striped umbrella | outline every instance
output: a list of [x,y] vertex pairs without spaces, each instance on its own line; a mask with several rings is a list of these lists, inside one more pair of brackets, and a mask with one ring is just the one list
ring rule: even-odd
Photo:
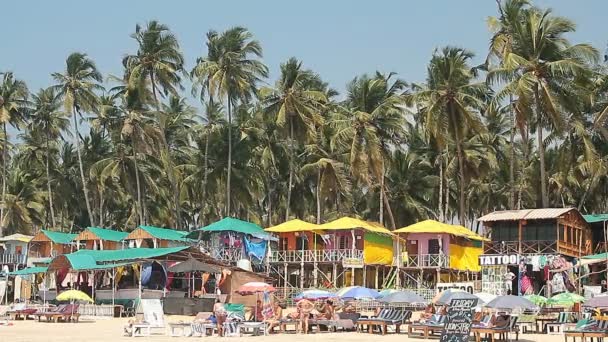
[[275,292],[276,290],[273,286],[263,282],[249,282],[242,285],[240,286],[236,292],[242,295],[249,295],[258,293],[269,292]]
[[295,295],[294,300],[300,300],[304,299],[311,300],[319,300],[331,298],[335,298],[336,294],[329,291],[317,289],[310,289],[302,292],[296,296]]

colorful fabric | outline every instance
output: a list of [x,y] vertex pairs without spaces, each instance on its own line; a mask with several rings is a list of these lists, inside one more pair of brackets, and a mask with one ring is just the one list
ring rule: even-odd
[[364,247],[363,251],[364,257],[364,263],[368,265],[392,265],[393,261],[393,242],[392,237],[381,234],[369,232],[365,232],[364,237]]
[[262,240],[257,242],[250,240],[246,235],[243,239],[245,246],[245,251],[248,256],[253,257],[259,261],[262,261],[266,255],[267,241]]
[[449,249],[450,267],[457,270],[478,272],[482,269],[479,264],[479,256],[483,253],[483,249],[478,247],[464,246],[454,244],[450,244]]

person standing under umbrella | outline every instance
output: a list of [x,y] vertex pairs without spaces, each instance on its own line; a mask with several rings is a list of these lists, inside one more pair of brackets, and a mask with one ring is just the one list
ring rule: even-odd
[[296,306],[300,320],[300,326],[304,334],[308,333],[309,326],[309,322],[310,314],[314,308],[314,304],[310,301],[306,299],[303,299],[298,302]]

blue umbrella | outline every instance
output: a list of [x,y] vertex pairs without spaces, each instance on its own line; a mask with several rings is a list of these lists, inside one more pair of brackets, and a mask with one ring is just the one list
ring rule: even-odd
[[524,297],[511,295],[506,295],[504,296],[500,296],[491,301],[484,306],[487,308],[491,308],[499,310],[527,310],[525,309],[533,310],[538,307],[532,302]]
[[295,295],[294,300],[308,299],[309,300],[318,300],[322,299],[335,298],[336,296],[337,295],[329,291],[317,289],[310,289],[302,292],[296,296]]
[[467,292],[460,290],[449,289],[435,296],[433,302],[438,305],[449,305],[453,299],[478,299],[477,297]]
[[378,291],[364,287],[358,286],[350,286],[352,287],[347,287],[340,290],[335,294],[342,299],[348,298],[359,299],[367,298],[365,299],[375,299],[381,296]]
[[384,302],[390,304],[425,304],[429,302],[423,298],[415,293],[411,291],[400,291],[398,292],[391,293],[379,299],[379,301]]

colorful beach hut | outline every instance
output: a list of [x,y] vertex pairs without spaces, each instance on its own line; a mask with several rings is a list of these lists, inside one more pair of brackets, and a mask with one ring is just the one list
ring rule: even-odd
[[172,247],[182,246],[192,244],[194,241],[186,237],[189,232],[175,230],[173,229],[142,225],[130,233],[124,238],[129,244],[129,248],[136,247],[138,248],[143,247],[147,248]]
[[89,227],[77,235],[74,239],[77,243],[78,249],[82,248],[94,250],[112,250],[123,249],[123,242],[130,233],[96,227]]
[[45,230],[40,230],[30,241],[28,247],[28,258],[33,259],[54,257],[62,254],[69,253],[74,249],[73,240],[78,234],[74,234]]
[[480,270],[479,257],[483,252],[482,242],[488,240],[463,226],[442,223],[434,220],[426,220],[393,231],[402,238],[399,249],[401,254],[399,258],[400,268],[406,271],[411,277],[413,272],[419,272],[416,282],[421,283],[428,279],[433,278],[429,283],[454,282],[477,279]]

